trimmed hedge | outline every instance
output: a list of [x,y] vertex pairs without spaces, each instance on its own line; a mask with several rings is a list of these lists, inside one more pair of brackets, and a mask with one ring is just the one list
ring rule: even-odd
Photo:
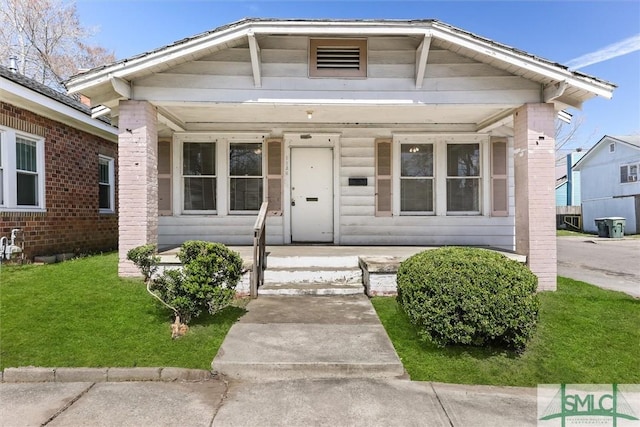
[[536,291],[538,279],[527,267],[496,252],[477,248],[447,247],[420,252],[402,262],[397,273],[398,292],[397,301],[417,328],[420,336],[440,346],[455,344],[480,346],[493,345],[504,346],[518,350],[522,350],[535,331],[538,317],[539,301]]

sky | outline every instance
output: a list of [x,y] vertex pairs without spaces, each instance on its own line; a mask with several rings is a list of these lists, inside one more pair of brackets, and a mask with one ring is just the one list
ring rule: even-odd
[[401,1],[367,0],[318,1],[234,0],[75,0],[81,24],[95,29],[96,33],[90,41],[113,51],[118,59],[128,58],[244,18],[407,19],[435,19],[462,29],[566,66],[617,85],[612,99],[596,98],[587,101],[581,110],[568,109],[579,124],[575,137],[564,147],[571,149],[588,149],[605,135],[611,136],[640,134],[640,0],[565,1],[555,0],[522,1],[514,0],[489,1],[425,0]]

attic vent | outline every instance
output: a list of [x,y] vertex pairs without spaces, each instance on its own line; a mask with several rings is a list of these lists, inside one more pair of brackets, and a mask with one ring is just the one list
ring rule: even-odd
[[310,42],[310,54],[309,73],[310,77],[366,77],[366,67],[367,61],[366,40],[358,39],[312,39]]

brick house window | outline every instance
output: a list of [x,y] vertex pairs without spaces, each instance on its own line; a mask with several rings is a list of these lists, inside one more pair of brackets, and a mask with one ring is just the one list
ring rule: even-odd
[[261,143],[231,143],[229,149],[229,208],[231,212],[255,212],[259,210],[263,199],[263,183],[264,179],[262,166],[263,160]]
[[28,211],[33,210],[41,210],[45,209],[44,178],[44,139],[35,136],[23,134],[9,128],[0,128],[0,205],[6,210]]
[[217,181],[216,170],[216,144],[205,142],[184,142],[182,148],[182,156],[183,164],[182,169],[183,191],[183,207],[184,211],[196,211],[200,213],[203,211],[214,212],[216,209],[216,185]]
[[358,78],[363,78],[367,77],[367,43],[366,39],[311,39],[309,49],[309,77]]
[[102,213],[113,213],[115,210],[114,206],[115,204],[115,187],[114,159],[100,154],[99,159],[99,211]]

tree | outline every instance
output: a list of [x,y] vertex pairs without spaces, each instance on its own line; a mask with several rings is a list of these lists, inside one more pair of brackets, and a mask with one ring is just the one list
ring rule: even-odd
[[0,60],[4,65],[12,57],[16,58],[18,71],[22,74],[58,90],[64,90],[62,82],[83,68],[92,68],[115,60],[115,54],[102,47],[90,45],[85,41],[96,32],[80,24],[75,3],[70,0],[0,0]]

